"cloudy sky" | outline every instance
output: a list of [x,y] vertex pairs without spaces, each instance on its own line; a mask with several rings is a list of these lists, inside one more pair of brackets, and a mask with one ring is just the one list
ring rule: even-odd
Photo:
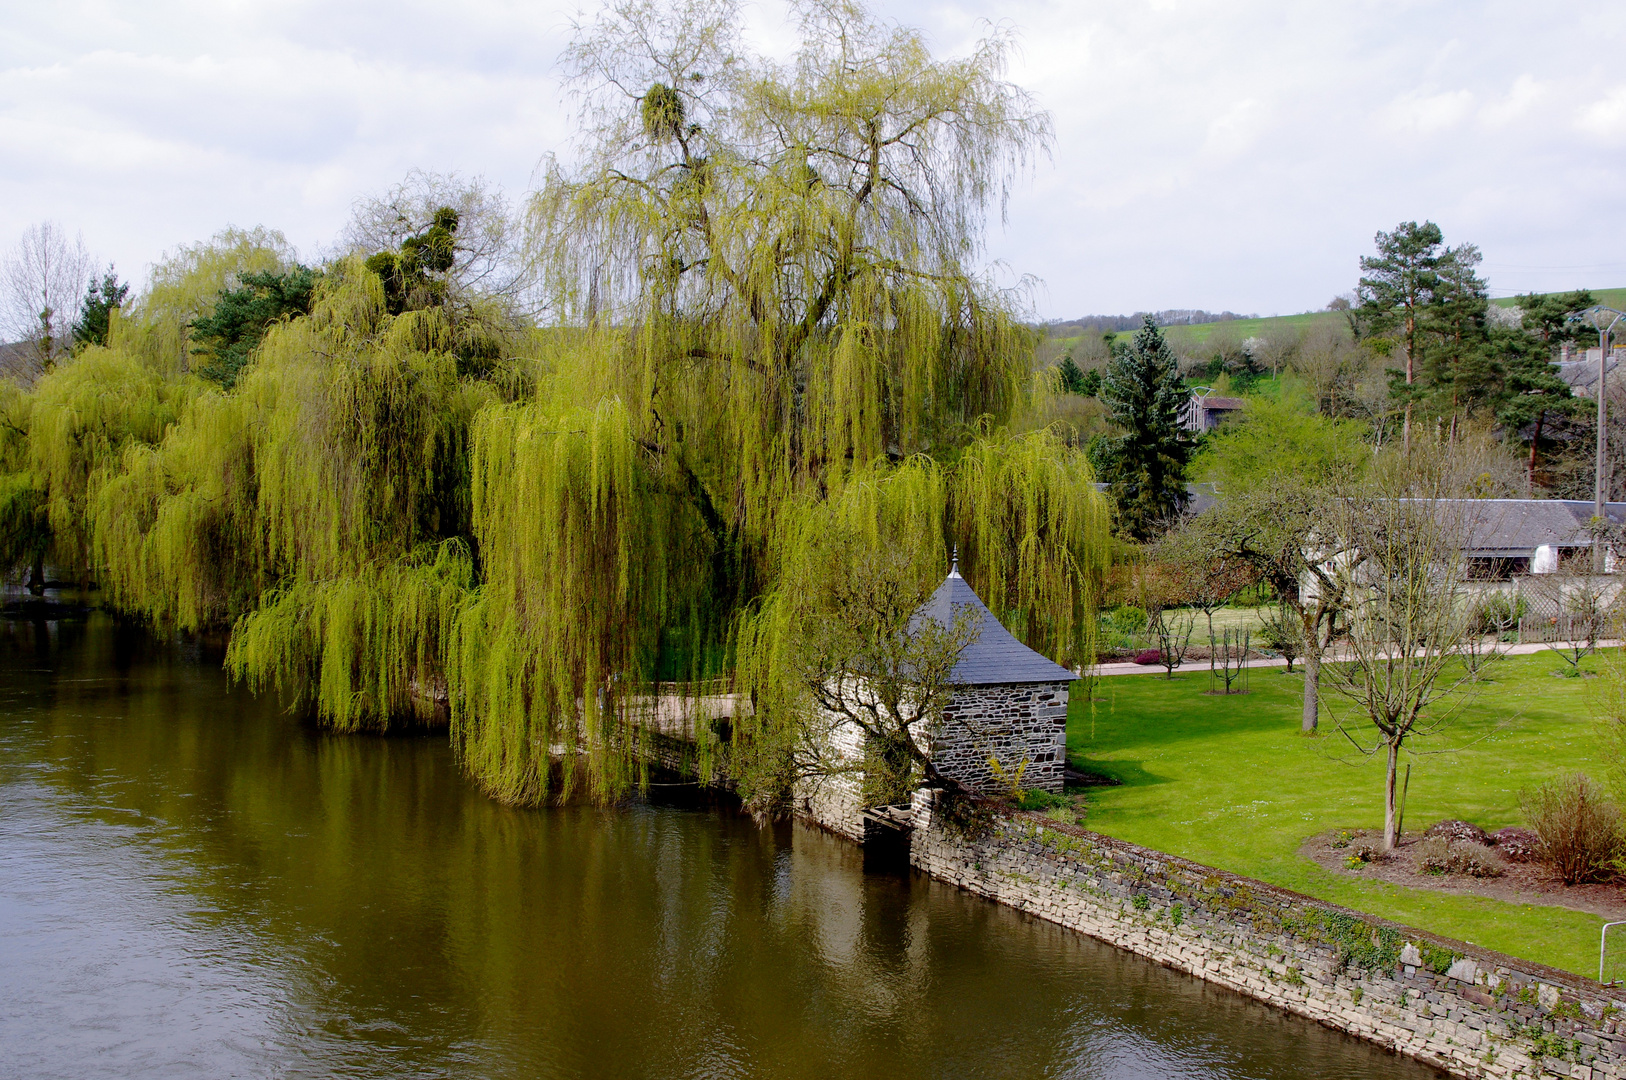
[[[885,17],[924,28],[941,53],[962,52],[990,17],[1014,24],[1024,43],[1012,73],[1055,117],[1055,151],[1011,201],[1008,223],[989,238],[990,256],[1042,282],[1035,302],[1045,318],[1186,306],[1268,314],[1314,309],[1351,287],[1375,231],[1415,217],[1438,221],[1450,242],[1477,242],[1494,292],[1626,285],[1626,4],[1327,0],[919,2],[880,0]],[[579,5],[472,0],[458,3],[243,0],[106,2],[6,3],[0,18],[0,245],[10,247],[30,223],[51,219],[82,233],[92,252],[137,279],[166,248],[207,237],[227,225],[276,227],[313,256],[336,238],[356,197],[385,190],[412,168],[484,176],[517,199],[528,189],[541,154],[565,146],[568,119],[555,68]],[[782,2],[751,6],[748,31],[770,51],[790,40]]]

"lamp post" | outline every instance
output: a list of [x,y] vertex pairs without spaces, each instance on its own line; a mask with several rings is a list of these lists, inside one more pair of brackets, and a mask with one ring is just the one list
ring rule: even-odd
[[1605,466],[1607,446],[1605,389],[1610,337],[1614,327],[1626,314],[1618,310],[1600,305],[1586,309],[1571,318],[1583,318],[1599,332],[1600,349],[1597,386],[1597,417],[1595,491],[1593,531],[1593,573],[1600,574],[1605,570],[1601,530],[1606,520],[1605,509],[1607,486]]

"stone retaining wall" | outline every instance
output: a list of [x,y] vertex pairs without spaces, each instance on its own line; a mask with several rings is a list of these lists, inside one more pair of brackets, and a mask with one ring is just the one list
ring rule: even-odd
[[1626,1004],[1599,983],[1408,928],[1272,886],[1025,813],[1002,818],[975,840],[961,836],[934,817],[935,795],[923,791],[915,796],[910,861],[928,874],[1190,974],[1370,1040],[1463,1077],[1571,1077],[1587,1080],[1626,1078]]

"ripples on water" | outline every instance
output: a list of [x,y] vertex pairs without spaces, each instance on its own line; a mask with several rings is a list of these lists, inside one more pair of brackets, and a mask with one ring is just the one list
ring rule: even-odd
[[0,624],[0,1077],[742,1077],[1417,1078],[1436,1075],[1387,1053],[918,876],[865,872],[858,850],[806,827],[758,828],[723,806],[638,801],[616,812],[575,806],[528,812],[494,805],[461,780],[442,736],[331,737],[227,686],[217,662],[96,618],[87,623]]

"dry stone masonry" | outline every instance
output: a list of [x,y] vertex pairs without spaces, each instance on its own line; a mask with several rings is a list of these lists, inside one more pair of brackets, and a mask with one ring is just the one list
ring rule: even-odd
[[958,834],[934,816],[936,795],[922,790],[912,804],[911,864],[933,876],[1212,982],[1394,1049],[1461,1077],[1568,1077],[1585,1080],[1626,1079],[1626,1003],[1593,981],[1422,932],[1251,880],[1025,813],[1003,818],[975,839]]
[[989,761],[993,758],[1009,776],[1021,769],[1021,786],[1060,794],[1064,788],[1065,734],[1069,681],[970,686],[955,694],[945,709],[942,724],[930,740],[932,761],[945,773],[982,791],[999,792],[1003,781]]

